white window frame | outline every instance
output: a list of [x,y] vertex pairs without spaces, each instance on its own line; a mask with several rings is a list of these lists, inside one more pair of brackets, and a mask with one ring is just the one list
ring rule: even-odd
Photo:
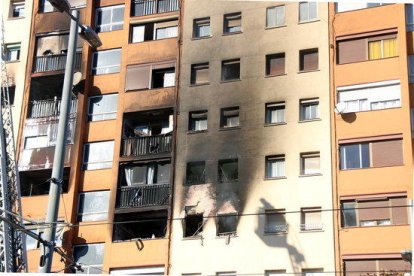
[[[113,74],[118,73],[120,72],[122,60],[122,55],[121,48],[117,48],[115,49],[105,50],[101,51],[97,51],[93,53],[92,66],[91,65],[92,74],[95,75]],[[117,52],[115,51],[119,51],[119,57],[120,55],[119,64],[101,66],[99,67],[94,67],[93,64],[98,57],[99,57],[99,53],[103,54],[104,53],[110,54],[112,52]],[[113,68],[118,69],[113,72],[106,69],[110,69]],[[98,73],[99,69],[100,70],[104,71]]]
[[[318,2],[312,1],[303,1],[298,3],[298,22],[301,23],[312,22],[318,20],[319,13],[318,12]],[[300,18],[301,17],[300,10],[301,5],[305,5],[306,3],[307,9],[307,19],[301,21]],[[309,9],[310,3],[316,3],[316,13],[315,18],[310,18],[310,7]]]
[[20,60],[21,48],[21,43],[19,42],[15,42],[17,43],[9,43],[5,45],[5,48],[6,62],[15,62]]
[[[301,153],[300,156],[300,163],[301,161],[300,167],[300,171],[301,169],[300,175],[304,176],[309,175],[317,175],[321,173],[320,166],[321,162],[320,157],[320,152],[307,152],[305,153]],[[305,167],[305,160],[308,158],[319,158],[319,168],[314,171],[308,173]]]
[[[277,5],[279,6],[268,7],[266,10],[266,28],[272,28],[286,26],[286,9],[285,5]],[[272,12],[273,12],[276,19],[275,20],[276,22],[278,21],[277,12],[278,9],[283,9],[283,14],[284,14],[283,18],[283,22],[279,23],[279,24],[277,23],[274,25],[269,25],[269,13]]]
[[[320,119],[319,102],[319,98],[315,98],[313,99],[304,99],[300,100],[300,121],[309,121],[316,120]],[[313,108],[310,106],[316,106],[316,113],[315,117],[312,117],[312,112],[308,115],[310,116],[307,115],[306,108],[308,107]]]
[[[288,233],[288,225],[286,221],[286,210],[284,209],[275,209],[273,210],[265,210],[265,226],[264,233],[267,234],[284,234]],[[277,229],[269,229],[269,225],[268,227],[269,221],[269,215],[278,215],[283,216],[284,220],[285,220],[286,224],[277,225],[276,228]]]
[[[109,207],[109,203],[110,191],[106,190],[107,191],[99,191],[83,192],[79,193],[78,197],[77,212],[77,221],[87,222],[96,221],[106,221],[108,218]],[[80,213],[80,201],[81,203],[80,196],[85,194],[89,194],[89,195],[93,194],[98,195],[96,194],[101,194],[100,198],[105,197],[107,197],[107,203],[108,207],[107,210],[103,210],[100,212],[88,212]],[[93,219],[95,218],[90,219],[86,218],[90,215],[101,215],[105,216],[106,214],[106,218],[98,219]],[[85,214],[85,218],[79,219],[79,218],[84,216]]]
[[[273,103],[267,103],[265,106],[265,124],[273,125],[276,124],[285,124],[286,122],[286,103],[284,102],[277,102]],[[273,120],[272,112],[275,110],[283,110],[283,117],[281,121],[277,114],[275,120]]]
[[[319,231],[323,230],[322,208],[320,207],[304,207],[306,208],[301,208],[301,222],[300,227],[301,231]],[[314,224],[307,224],[306,221],[306,213],[319,213],[320,215],[320,223]]]
[[[100,28],[99,32],[109,32],[123,29],[124,19],[123,17],[121,21],[113,21],[114,19],[114,10],[117,9],[123,9],[125,13],[125,5],[113,5],[115,6],[100,7],[96,9],[95,20],[95,27],[96,29]],[[98,24],[99,13],[104,11],[108,11],[109,9],[111,12],[111,18],[109,23]],[[101,29],[108,27],[110,28],[107,30],[103,30]],[[113,28],[117,26],[122,26],[119,28]]]
[[[26,10],[25,0],[11,0],[10,3],[10,18],[24,18],[25,16],[25,8]],[[14,12],[14,10],[17,8],[19,11],[19,16],[13,16]],[[23,15],[20,15],[21,11],[22,9],[23,11]],[[5,1],[7,0],[2,0]]]
[[[371,144],[370,142],[366,142],[364,143],[359,143],[341,144],[340,147],[340,161],[341,167],[340,165],[340,170],[359,169],[365,168],[369,168],[372,166],[371,162]],[[348,168],[346,167],[346,163],[347,157],[345,149],[342,154],[342,147],[351,146],[353,145],[358,145],[358,152],[359,162],[359,166],[355,168]],[[368,144],[368,159],[370,163],[368,167],[363,167],[362,164],[363,163],[362,159],[362,145],[364,144]],[[345,162],[342,162],[343,159]]]
[[[104,271],[102,270],[103,266],[103,259],[101,264],[83,264],[82,267],[84,270],[85,271],[84,274],[91,274],[90,271],[91,268],[96,268],[101,271]],[[88,246],[86,247],[99,245],[103,246],[104,250],[103,248],[102,260],[104,257],[105,247],[105,243],[89,243],[91,244],[74,245],[73,248],[73,252],[74,252],[76,247],[83,247]],[[75,261],[77,261],[76,259]]]
[[[99,121],[112,120],[116,119],[117,112],[118,98],[119,98],[117,93],[112,93],[114,94],[104,94],[97,96],[90,96],[88,99],[88,121],[91,122]],[[108,97],[115,97],[116,105],[116,109],[112,111],[109,111],[95,114],[91,113],[91,99],[96,98],[98,97],[103,97],[101,98]],[[97,119],[94,118],[97,117]]]
[[[273,155],[271,156],[266,156],[265,163],[265,179],[269,179],[282,178],[286,177],[286,160],[285,155]],[[283,162],[282,167],[283,165],[283,171],[281,172],[277,171],[275,176],[274,174],[270,172],[270,165],[274,163],[273,162],[277,163],[278,162]]]
[[[111,168],[113,164],[114,146],[114,140],[110,140],[108,141],[99,141],[95,142],[85,143],[83,147],[83,158],[82,169],[85,170],[94,170],[105,169],[109,169]],[[112,154],[111,159],[105,160],[100,160],[96,161],[88,162],[89,158],[86,154],[86,148],[94,144],[94,145],[101,144],[100,146],[105,146],[108,152],[109,150]],[[91,165],[91,168],[88,167]]]

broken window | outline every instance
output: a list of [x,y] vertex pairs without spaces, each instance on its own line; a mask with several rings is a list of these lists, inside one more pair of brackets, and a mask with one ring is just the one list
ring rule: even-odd
[[222,75],[221,80],[223,81],[236,80],[240,79],[240,59],[232,59],[234,60],[230,60],[222,61]]
[[[49,193],[50,181],[50,177],[52,173],[51,168],[46,170],[41,170],[21,171],[19,172],[20,182],[21,196],[27,196],[46,195]],[[64,168],[62,188],[62,193],[68,193],[68,187],[70,171],[70,168],[66,167],[68,168]]]
[[108,216],[108,211],[110,191],[99,191],[95,192],[87,192],[79,194],[78,211],[78,222],[89,221],[99,221],[106,220]]
[[191,162],[187,163],[186,174],[186,183],[191,185],[192,184],[200,184],[205,183],[206,179],[205,178],[205,161],[200,161],[196,162]]
[[227,108],[223,108],[221,109],[220,126],[222,128],[228,128],[237,127],[240,125],[239,108],[240,107],[231,107]]
[[[74,245],[73,250],[74,262],[83,264],[81,266],[84,271],[84,274],[102,274],[103,261],[105,245],[104,243],[96,243],[96,244]],[[76,271],[76,273],[81,273],[80,271]]]
[[217,217],[217,236],[230,235],[235,235],[237,230],[237,225],[238,217],[237,213],[233,213],[229,214],[218,214]]
[[230,159],[226,160],[219,160],[218,171],[219,178],[219,182],[223,183],[224,182],[237,181],[238,179],[238,159]]
[[114,141],[105,141],[101,142],[86,143],[84,146],[83,167],[84,170],[91,170],[111,168],[112,166],[113,155],[114,145]]
[[151,89],[167,87],[175,86],[175,62],[168,62],[164,63],[145,65],[132,65],[127,67],[126,80],[126,91],[135,90]]
[[197,214],[195,210],[193,210],[194,206],[187,206],[186,208],[185,206],[186,212],[186,216],[184,222],[184,237],[192,237],[199,236],[203,230],[203,226],[204,222],[203,215],[202,213],[198,213]]
[[128,186],[138,185],[153,184],[168,184],[170,180],[170,162],[157,162],[159,163],[151,162],[153,163],[139,164],[140,165],[126,166],[124,168],[124,173],[125,181],[122,183]]
[[116,6],[112,6],[97,8],[96,11],[96,20],[95,24],[97,33],[98,32],[107,32],[111,31],[120,30],[123,28],[124,15],[124,11],[125,5],[114,5]]
[[122,241],[136,239],[150,239],[161,238],[165,237],[167,226],[167,216],[168,214],[166,210],[160,211],[149,211],[145,212],[133,213],[116,214],[114,220],[115,221],[114,228],[113,237],[113,241]]
[[89,121],[98,121],[116,119],[117,108],[118,100],[118,94],[104,94],[106,95],[93,96],[89,97],[88,117]]

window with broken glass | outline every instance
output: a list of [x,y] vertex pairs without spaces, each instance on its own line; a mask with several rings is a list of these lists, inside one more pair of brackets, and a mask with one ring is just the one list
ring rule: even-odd
[[218,168],[219,182],[223,183],[226,182],[237,181],[238,179],[238,159],[230,159],[226,160],[220,160],[218,166]]

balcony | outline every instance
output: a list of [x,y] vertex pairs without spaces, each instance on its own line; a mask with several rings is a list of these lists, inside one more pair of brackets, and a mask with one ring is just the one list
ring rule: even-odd
[[141,137],[133,138],[126,138],[122,140],[122,151],[121,155],[124,157],[135,156],[140,156],[166,153],[170,153],[172,148],[172,134],[172,133],[154,136]]
[[147,15],[165,13],[169,12],[178,11],[179,9],[179,1],[177,0],[132,0],[132,12],[131,16],[143,16]]
[[[36,56],[35,59],[33,67],[33,73],[46,72],[64,70],[65,68],[67,56],[66,54],[54,54],[52,55]],[[75,56],[75,70],[81,70],[82,54],[81,52],[77,52]]]
[[[36,101],[36,100],[30,102],[29,107],[28,118],[32,119],[43,118],[58,116],[59,116],[60,112],[61,102],[60,98],[58,101],[55,97],[55,99],[44,100],[40,100]],[[77,99],[72,99],[71,101],[70,112],[71,115],[76,113],[77,111]]]
[[155,206],[163,206],[169,204],[170,190],[170,185],[167,183],[163,184],[157,184],[149,185],[151,184],[128,186],[124,186],[118,189],[117,198],[117,208],[137,208]]

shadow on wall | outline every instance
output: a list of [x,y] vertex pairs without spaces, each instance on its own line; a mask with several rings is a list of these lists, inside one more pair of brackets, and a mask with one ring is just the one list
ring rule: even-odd
[[[305,257],[298,248],[292,245],[288,241],[288,234],[275,234],[265,235],[264,231],[266,224],[266,219],[265,215],[261,215],[257,217],[258,221],[257,227],[255,231],[256,234],[267,246],[272,247],[286,248],[288,255],[289,253],[290,262],[291,266],[295,272],[300,272],[302,267],[306,267]],[[262,204],[259,210],[273,210],[276,208],[270,204],[266,199],[262,198],[260,200]],[[285,225],[289,226],[284,217],[283,218]],[[290,236],[294,235],[294,233],[289,233]],[[277,263],[277,261],[274,262]]]

